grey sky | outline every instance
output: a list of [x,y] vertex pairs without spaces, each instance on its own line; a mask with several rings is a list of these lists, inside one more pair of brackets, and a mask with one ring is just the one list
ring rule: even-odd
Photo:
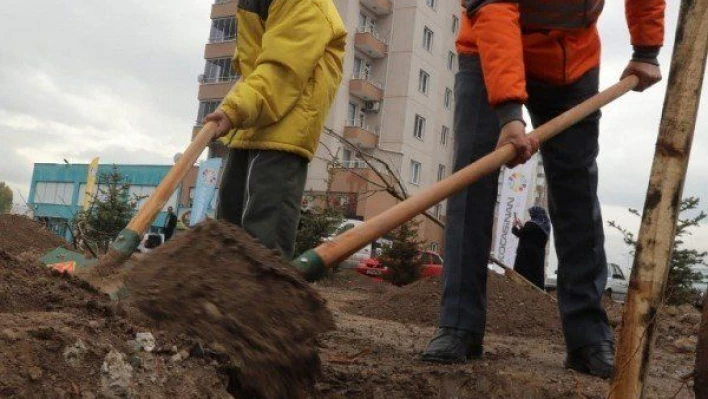
[[[197,112],[197,75],[203,71],[203,47],[208,37],[211,0],[130,0],[116,1],[4,0],[0,17],[0,88],[0,178],[26,195],[34,162],[85,162],[98,155],[103,162],[140,163],[170,163],[172,155],[186,146]],[[600,193],[606,220],[619,219],[632,226],[637,224],[624,211],[627,207],[642,208],[666,85],[662,83],[643,94],[633,93],[606,108],[602,124],[600,167]],[[622,1],[608,1],[600,23],[603,45],[602,88],[617,80],[631,52]],[[703,197],[705,210],[708,205],[708,89],[704,88],[703,104],[698,123],[685,194]],[[679,2],[669,1],[666,45],[659,59],[667,78]],[[616,235],[608,229],[608,247],[612,257],[620,257],[623,249]],[[693,241],[708,250],[708,228],[703,227]]]

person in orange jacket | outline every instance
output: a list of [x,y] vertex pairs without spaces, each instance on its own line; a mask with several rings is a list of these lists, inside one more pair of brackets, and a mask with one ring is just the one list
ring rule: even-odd
[[[539,126],[597,93],[599,85],[600,41],[596,23],[603,7],[603,0],[462,0],[463,16],[457,43],[459,66],[455,88],[456,103],[454,128],[456,141],[455,170],[461,169],[506,143],[513,143],[518,155],[508,166],[513,167],[526,161],[539,149],[539,143],[527,137],[521,106],[527,106],[533,126]],[[558,300],[567,351],[565,367],[608,379],[614,371],[614,344],[606,313],[600,303],[607,275],[603,225],[597,193],[598,164],[599,110],[540,147],[547,178],[549,205],[559,263],[558,278]],[[439,328],[422,355],[423,361],[455,363],[482,356],[486,317],[486,282],[498,177],[495,172],[449,199],[446,232],[444,283]],[[636,91],[642,91],[662,79],[657,57],[664,37],[664,0],[625,0],[626,14],[634,52],[622,76],[633,74],[640,78]]]

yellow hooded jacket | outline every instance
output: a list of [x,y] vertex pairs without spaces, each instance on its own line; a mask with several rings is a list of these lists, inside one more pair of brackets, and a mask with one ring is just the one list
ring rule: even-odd
[[237,13],[238,28],[237,35],[237,50],[231,63],[241,77],[222,102],[220,108],[234,124],[235,128],[221,140],[232,148],[285,151],[294,153],[311,160],[318,145],[321,130],[342,79],[342,73],[347,31],[332,0],[240,0]]

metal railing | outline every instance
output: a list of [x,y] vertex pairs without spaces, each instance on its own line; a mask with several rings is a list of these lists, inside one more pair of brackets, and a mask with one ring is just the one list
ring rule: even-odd
[[357,29],[357,33],[369,33],[384,44],[387,44],[387,40],[381,36],[375,28],[368,26],[364,26],[366,27],[358,27]]
[[378,88],[383,90],[383,84],[372,79],[368,76],[372,73],[370,70],[368,74],[362,71],[362,72],[357,73],[353,73],[352,78],[352,80],[364,80]]

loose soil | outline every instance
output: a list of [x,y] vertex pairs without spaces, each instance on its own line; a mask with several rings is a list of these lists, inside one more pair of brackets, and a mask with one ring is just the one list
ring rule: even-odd
[[[333,283],[321,284],[319,288],[335,313],[338,329],[326,335],[323,341],[324,377],[318,384],[320,398],[378,398],[395,399],[450,398],[606,398],[609,382],[563,369],[565,350],[558,320],[556,303],[548,296],[512,282],[505,277],[490,272],[488,283],[489,309],[484,359],[463,365],[445,366],[427,364],[417,359],[437,326],[441,281],[434,277],[403,288],[388,286],[383,290],[372,288],[354,278],[338,278]],[[648,379],[647,398],[693,398],[691,383],[681,379],[693,369],[695,353],[686,346],[678,346],[674,343],[684,341],[694,342],[700,316],[696,310],[687,306],[680,308],[665,308],[659,322],[659,337]],[[605,300],[612,326],[620,327],[622,305]]]
[[[549,296],[540,294],[532,288],[512,283],[506,277],[490,271],[487,283],[487,296],[488,306],[486,331],[514,337],[562,338],[557,305]],[[346,310],[355,314],[377,319],[390,320],[406,324],[429,326],[437,325],[442,291],[442,280],[438,278],[427,278],[405,287],[398,289],[393,288],[374,304],[368,301],[353,302]]]
[[[488,286],[489,310],[484,359],[461,365],[447,366],[422,363],[417,358],[436,328],[441,287],[440,279],[429,279],[401,289],[343,270],[310,287],[288,272],[280,260],[237,230],[218,225],[179,236],[156,252],[132,263],[131,295],[136,301],[113,302],[77,279],[55,273],[33,259],[63,242],[52,236],[36,239],[48,231],[25,218],[7,222],[6,216],[0,219],[0,277],[0,398],[248,398],[268,397],[325,399],[524,398],[605,398],[609,383],[563,369],[564,349],[555,303],[546,296],[490,272]],[[700,314],[689,306],[664,308],[660,311],[657,344],[647,383],[647,399],[693,399],[691,384],[681,379],[693,370]],[[135,346],[137,332],[152,332],[158,347],[150,352]],[[605,305],[613,328],[621,328],[622,305],[608,300]],[[332,314],[337,328],[320,334],[331,328]],[[154,302],[149,295],[160,295]]]
[[[141,317],[130,309],[111,302],[103,295],[88,288],[85,283],[49,270],[43,264],[19,259],[0,248],[0,398],[110,398],[115,397],[138,398],[228,398],[223,382],[207,359],[188,358],[177,362],[171,361],[172,353],[162,355],[132,350],[129,342],[135,339],[135,332],[147,331],[138,321]],[[112,373],[102,371],[102,364],[112,350],[125,354],[125,361],[123,371],[129,378],[122,384],[111,382]],[[190,341],[171,334],[155,332],[158,343],[169,348],[176,346],[179,350],[190,349]]]
[[51,232],[41,223],[24,216],[4,214],[6,215],[0,215],[0,248],[4,250],[8,253],[23,259],[36,259],[40,257],[50,250],[68,244],[64,240]]
[[157,322],[155,327],[201,337],[209,347],[220,348],[229,355],[233,366],[229,391],[239,398],[259,398],[272,399],[309,397],[308,388],[312,386],[321,368],[315,344],[317,335],[334,327],[333,319],[322,298],[305,282],[298,277],[279,255],[265,248],[241,229],[223,222],[210,221],[197,227],[167,243],[136,264],[130,274],[128,287],[131,301]]

